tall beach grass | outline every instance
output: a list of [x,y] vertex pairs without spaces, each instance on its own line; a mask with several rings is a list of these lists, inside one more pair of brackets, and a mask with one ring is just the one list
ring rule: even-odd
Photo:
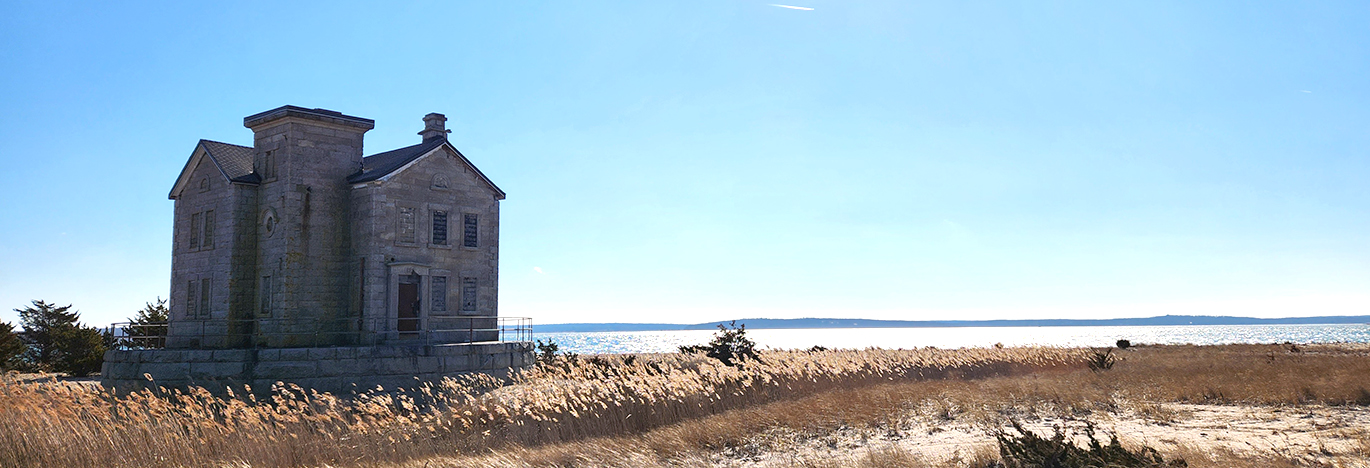
[[72,384],[0,381],[0,467],[233,466],[366,466],[441,456],[472,455],[637,433],[724,412],[831,391],[898,382],[969,379],[1083,369],[1085,356],[1080,350],[1043,348],[947,350],[868,350],[768,353],[734,368],[697,355],[600,356],[559,363],[520,373],[507,383],[483,375],[455,378],[405,391],[380,388],[344,398],[282,384],[260,399],[251,392],[219,397],[203,389],[145,391],[121,395]]

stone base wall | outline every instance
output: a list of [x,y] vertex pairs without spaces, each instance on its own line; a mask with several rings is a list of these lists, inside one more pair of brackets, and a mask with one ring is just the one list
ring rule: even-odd
[[217,393],[228,387],[252,386],[255,391],[264,391],[277,382],[293,383],[303,387],[336,394],[360,393],[379,386],[389,389],[414,386],[454,375],[479,372],[503,377],[512,369],[520,369],[534,364],[533,345],[529,342],[490,342],[421,346],[377,346],[305,348],[191,350],[180,349],[112,350],[107,352],[102,370],[102,384],[123,392],[155,386],[170,387],[200,386]]

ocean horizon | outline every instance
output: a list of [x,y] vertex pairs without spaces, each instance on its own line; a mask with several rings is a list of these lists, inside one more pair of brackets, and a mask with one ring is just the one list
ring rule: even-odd
[[[1002,346],[1101,347],[1113,346],[1121,338],[1136,344],[1192,344],[1196,345],[1282,343],[1370,343],[1370,324],[1278,324],[1271,325],[1092,326],[966,327],[747,329],[747,336],[764,349],[807,349],[817,346],[832,349],[861,349],[868,348],[907,349],[927,347],[949,348],[968,348]],[[585,354],[655,353],[675,352],[679,346],[708,343],[715,330],[694,329],[688,330],[615,331],[587,332],[540,332],[534,327],[533,339],[557,343],[561,351]]]

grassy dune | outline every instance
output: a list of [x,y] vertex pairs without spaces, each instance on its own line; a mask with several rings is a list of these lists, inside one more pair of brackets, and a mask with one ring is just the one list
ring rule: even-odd
[[[1085,365],[1091,350],[1044,348],[771,352],[740,367],[723,366],[707,358],[674,354],[583,358],[526,372],[507,384],[481,377],[454,379],[405,393],[381,389],[345,399],[280,385],[265,399],[247,395],[219,398],[202,391],[114,395],[79,385],[0,381],[0,466],[254,466],[656,466],[717,464],[711,456],[748,447],[764,452],[766,437],[815,437],[843,430],[906,432],[912,418],[1000,427],[1007,421],[1127,413],[1158,421],[1182,417],[1167,403],[1182,402],[1233,405],[1363,405],[1370,402],[1370,350],[1362,346],[1317,346],[1233,345],[1210,347],[1176,346],[1134,348],[1117,353],[1121,360],[1110,370],[1092,373]],[[912,455],[892,446],[847,460],[841,465],[917,466]],[[1217,453],[1190,453],[1191,466],[1226,466]],[[955,460],[958,466],[986,466],[993,453]]]

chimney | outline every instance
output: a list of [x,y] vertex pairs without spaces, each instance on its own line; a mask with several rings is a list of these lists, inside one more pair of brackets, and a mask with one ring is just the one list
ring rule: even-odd
[[417,133],[422,136],[425,143],[438,139],[446,140],[447,134],[452,131],[445,129],[445,125],[446,119],[445,115],[437,113],[431,113],[424,116],[425,127],[423,131]]

